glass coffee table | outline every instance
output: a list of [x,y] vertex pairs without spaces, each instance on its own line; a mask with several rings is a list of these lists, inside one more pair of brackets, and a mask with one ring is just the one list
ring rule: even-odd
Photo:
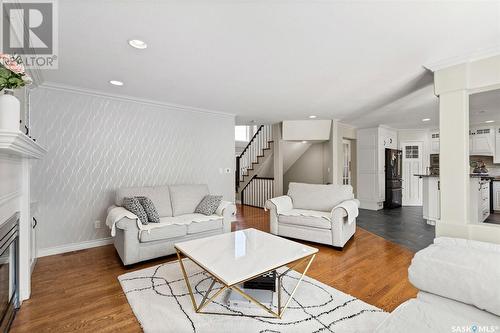
[[[315,257],[318,249],[264,232],[254,229],[247,229],[184,242],[176,243],[175,247],[181,268],[190,296],[195,312],[216,314],[220,313],[204,312],[203,308],[219,296],[224,291],[230,289],[240,294],[249,301],[262,308],[275,317],[281,318],[284,312]],[[276,310],[266,306],[244,291],[241,285],[245,282],[288,265],[284,272],[277,272],[277,305]],[[208,289],[199,304],[197,304],[183,261],[183,256],[188,258],[206,272],[212,280]],[[306,265],[295,287],[286,302],[282,304],[281,295],[282,277],[289,271],[301,265]],[[223,285],[220,289],[210,295],[216,283]]]

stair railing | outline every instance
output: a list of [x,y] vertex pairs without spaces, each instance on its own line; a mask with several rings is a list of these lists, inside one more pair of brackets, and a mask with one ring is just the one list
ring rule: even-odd
[[258,163],[258,157],[264,155],[264,149],[270,148],[268,143],[272,141],[272,125],[261,125],[257,130],[240,155],[236,157],[236,165],[235,180],[236,190],[238,190],[240,181],[243,181],[245,175],[248,175],[248,170],[253,168],[253,164]]
[[264,208],[265,202],[269,199],[273,198],[274,194],[274,178],[260,177],[254,176],[250,182],[244,188],[241,193],[241,204],[245,205],[257,207]]

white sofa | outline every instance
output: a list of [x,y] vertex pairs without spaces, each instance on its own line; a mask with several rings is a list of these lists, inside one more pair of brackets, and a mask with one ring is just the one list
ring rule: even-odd
[[386,333],[395,333],[406,332],[410,333],[433,332],[500,332],[500,245],[454,238],[437,238],[432,245],[420,251],[415,255],[409,268],[409,281],[420,290],[416,298],[408,300],[396,308],[377,328],[375,332]]
[[149,197],[153,202],[160,217],[160,223],[151,223],[143,225],[135,219],[125,217],[114,223],[115,230],[114,245],[124,265],[127,265],[175,253],[174,244],[182,241],[205,237],[231,231],[231,223],[236,210],[235,204],[225,201],[221,203],[214,215],[209,216],[194,213],[195,209],[205,195],[209,194],[208,185],[164,185],[166,186],[123,188],[116,192],[115,206],[109,208],[108,213],[114,208],[122,205],[123,197],[144,196]]
[[[291,182],[287,195],[271,199],[266,202],[265,207],[270,210],[270,232],[276,235],[331,245],[337,247],[343,247],[356,231],[356,218],[360,201],[354,198],[352,186],[348,185],[331,185],[296,183]],[[347,207],[354,208],[348,216]]]

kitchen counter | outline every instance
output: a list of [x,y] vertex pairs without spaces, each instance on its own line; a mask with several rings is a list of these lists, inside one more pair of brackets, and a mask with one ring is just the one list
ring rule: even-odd
[[[492,181],[496,184],[500,181],[500,177],[496,177],[483,174],[470,174],[470,219],[471,223],[481,223],[489,216],[492,210],[490,199],[493,193],[491,193]],[[422,186],[423,202],[423,217],[427,222],[428,224],[435,225],[436,221],[439,221],[441,216],[440,205],[440,200],[441,184],[439,175],[414,174],[422,179],[423,187]]]
[[[473,178],[480,178],[489,179],[497,181],[500,181],[500,177],[496,177],[483,174],[470,174],[470,177]],[[437,175],[419,174],[415,174],[413,175],[422,178],[426,178],[433,177],[438,178],[441,176]]]

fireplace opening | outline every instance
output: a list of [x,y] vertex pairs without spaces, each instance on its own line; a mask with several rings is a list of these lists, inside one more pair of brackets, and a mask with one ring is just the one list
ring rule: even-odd
[[19,222],[19,213],[16,213],[6,221],[0,225],[0,332],[7,332],[9,329],[19,305],[19,286],[18,282],[19,272],[19,234],[18,230]]

